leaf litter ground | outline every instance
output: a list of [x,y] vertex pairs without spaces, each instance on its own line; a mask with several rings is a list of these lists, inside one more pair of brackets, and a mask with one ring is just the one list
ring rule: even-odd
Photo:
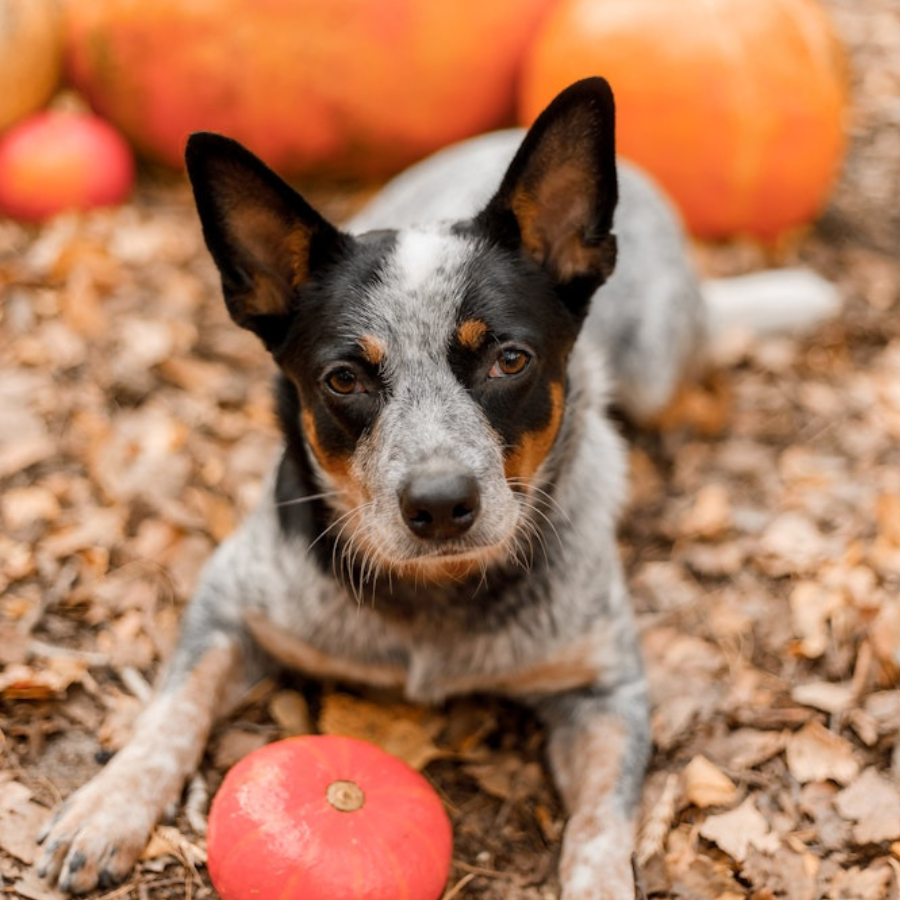
[[[900,231],[900,9],[895,0],[832,0],[830,6],[851,53],[855,98],[850,159],[832,205],[815,231],[767,251],[750,244],[696,247],[698,265],[708,274],[732,274],[774,264],[810,264],[840,285],[844,314],[808,337],[729,341],[716,351],[727,366],[687,395],[661,428],[648,433],[630,430],[633,489],[620,537],[643,633],[654,703],[655,753],[647,782],[637,854],[643,892],[653,898],[880,900],[900,895],[900,691]],[[227,321],[183,183],[147,176],[132,204],[115,211],[60,219],[36,230],[0,222],[0,888],[9,897],[42,900],[59,896],[34,876],[35,837],[50,808],[82,783],[122,744],[177,633],[178,615],[209,551],[253,505],[278,443],[268,393],[272,371],[258,345]],[[160,827],[133,877],[103,898],[202,898],[214,896],[203,863],[205,805],[230,764],[266,741],[315,730],[373,739],[424,771],[448,805],[457,841],[446,898],[550,900],[559,894],[555,871],[564,819],[543,765],[541,728],[525,711],[493,698],[467,698],[433,711],[331,683],[310,685],[288,678],[259,686],[236,714],[221,724],[174,820]],[[339,219],[361,202],[361,192],[312,187],[317,202]]]

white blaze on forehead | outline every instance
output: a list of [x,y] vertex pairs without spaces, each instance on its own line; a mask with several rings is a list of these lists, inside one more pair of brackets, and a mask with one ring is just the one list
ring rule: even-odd
[[375,330],[388,338],[388,365],[397,364],[396,354],[406,357],[415,357],[424,352],[430,354],[444,351],[455,328],[459,309],[464,297],[467,265],[474,249],[471,239],[449,233],[446,229],[415,229],[399,232],[394,249],[384,268],[384,277],[374,290],[368,312],[376,321]]
[[466,248],[466,243],[462,238],[441,231],[419,230],[410,230],[399,233],[393,260],[395,274],[401,281],[401,285],[412,291],[428,286],[429,279],[433,279],[438,269],[458,268]]

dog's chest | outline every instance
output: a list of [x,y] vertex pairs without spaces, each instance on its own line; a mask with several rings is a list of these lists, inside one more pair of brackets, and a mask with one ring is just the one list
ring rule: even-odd
[[328,678],[401,690],[411,700],[436,704],[453,695],[484,691],[518,695],[535,695],[570,690],[600,681],[605,668],[616,660],[615,629],[595,628],[568,633],[551,619],[549,608],[517,609],[517,615],[501,616],[495,611],[496,623],[492,628],[485,619],[480,629],[466,628],[450,619],[443,626],[421,627],[390,617],[383,617],[370,608],[342,604],[325,611],[315,621],[248,611],[244,622],[258,644],[279,663],[316,678]]

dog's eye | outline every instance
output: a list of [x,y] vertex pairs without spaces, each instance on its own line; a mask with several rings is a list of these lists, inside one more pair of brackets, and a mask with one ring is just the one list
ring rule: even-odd
[[365,392],[365,388],[361,381],[353,370],[347,367],[341,367],[329,372],[325,378],[325,382],[328,388],[333,392],[340,395],[347,395]]
[[527,368],[531,361],[531,355],[522,349],[510,347],[502,349],[497,359],[489,371],[488,375],[491,379],[519,375]]

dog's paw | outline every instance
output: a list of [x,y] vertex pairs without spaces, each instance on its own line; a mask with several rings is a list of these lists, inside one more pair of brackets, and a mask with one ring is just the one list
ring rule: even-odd
[[69,893],[84,893],[98,886],[108,887],[121,881],[128,875],[146,845],[155,822],[155,813],[142,807],[132,794],[110,788],[102,774],[70,797],[51,820],[40,838],[44,848],[38,868],[39,875]]

